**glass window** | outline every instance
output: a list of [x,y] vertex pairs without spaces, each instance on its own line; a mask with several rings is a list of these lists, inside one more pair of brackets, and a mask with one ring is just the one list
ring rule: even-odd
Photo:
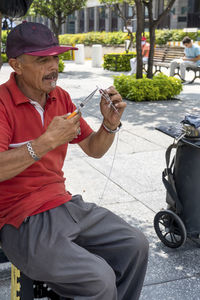
[[88,8],[89,23],[89,31],[93,31],[94,29],[94,7],[89,7],[91,8]]
[[80,33],[83,32],[84,32],[84,9],[81,9],[80,12],[80,16],[79,14],[80,18],[80,31],[79,29]]
[[194,12],[199,12],[200,14],[200,1],[198,0],[196,0],[195,3],[194,7],[195,5],[194,9]]
[[118,29],[118,23],[117,25],[118,21],[117,9],[115,6],[113,9],[112,7],[111,14],[111,31],[117,31]]
[[98,8],[99,12],[99,31],[105,31],[105,6],[101,6]]

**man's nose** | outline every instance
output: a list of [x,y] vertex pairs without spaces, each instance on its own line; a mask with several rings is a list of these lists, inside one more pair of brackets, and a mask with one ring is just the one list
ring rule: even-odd
[[51,69],[55,69],[58,70],[59,58],[55,57],[51,57],[49,61],[49,65]]

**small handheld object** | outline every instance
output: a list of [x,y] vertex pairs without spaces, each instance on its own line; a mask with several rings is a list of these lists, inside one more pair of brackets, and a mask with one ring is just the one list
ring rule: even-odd
[[86,97],[77,107],[68,117],[67,115],[67,119],[70,119],[71,118],[80,112],[81,110],[86,104],[89,100],[91,100],[94,95],[98,89],[97,87],[93,92]]
[[103,89],[98,88],[101,95],[102,95],[109,105],[111,107],[115,110],[115,112],[119,114],[119,113],[115,106],[112,102],[109,95],[103,91]]

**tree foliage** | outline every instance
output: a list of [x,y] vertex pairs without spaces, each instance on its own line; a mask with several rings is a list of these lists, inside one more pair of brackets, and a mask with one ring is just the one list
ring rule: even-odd
[[[135,0],[100,0],[100,3],[104,4],[109,7],[112,7],[116,11],[118,16],[122,19],[124,23],[124,27],[125,27],[128,33],[129,39],[130,37],[130,42],[127,50],[129,51],[133,43],[133,35],[132,30],[130,30],[131,20],[131,18],[132,20],[136,13],[135,6]],[[131,13],[128,17],[126,14],[123,8],[122,7],[123,4],[128,4],[129,6],[132,10],[132,15]]]
[[66,17],[70,15],[77,10],[78,10],[85,6],[87,0],[34,0],[31,7],[31,12],[37,15],[43,16],[48,18],[51,22],[52,29],[57,37],[60,33],[62,24],[66,23]]

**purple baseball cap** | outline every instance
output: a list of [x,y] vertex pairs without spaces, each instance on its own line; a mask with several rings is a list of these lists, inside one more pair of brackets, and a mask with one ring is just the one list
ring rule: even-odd
[[24,54],[35,56],[48,56],[57,55],[65,52],[71,50],[78,50],[78,48],[72,47],[63,46],[59,46],[58,40],[53,33],[48,27],[44,25],[39,23],[27,22],[25,21],[17,26],[13,29],[11,31],[8,35],[6,45],[6,52],[8,59],[17,57]]

